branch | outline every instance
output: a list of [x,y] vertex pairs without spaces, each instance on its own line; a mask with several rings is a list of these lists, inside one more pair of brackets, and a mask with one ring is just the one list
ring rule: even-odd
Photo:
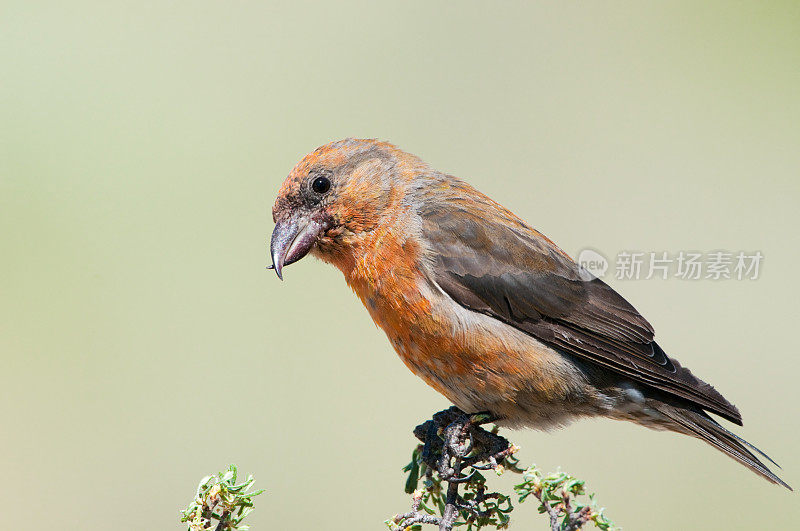
[[[486,479],[481,472],[491,470],[500,475],[506,470],[523,474],[523,482],[514,487],[520,503],[532,494],[540,502],[539,511],[548,514],[551,531],[577,531],[590,521],[603,530],[613,529],[613,524],[596,508],[592,495],[589,504],[577,503],[576,496],[584,494],[583,482],[560,472],[545,477],[534,467],[524,470],[518,466],[519,461],[512,455],[519,449],[497,433],[497,427],[488,432],[482,425],[492,422],[493,418],[487,414],[468,415],[454,406],[434,415],[432,419],[416,427],[413,434],[423,443],[414,448],[411,462],[404,469],[408,474],[405,489],[412,497],[411,510],[395,516],[385,523],[393,530],[420,530],[422,525],[438,526],[440,531],[451,531],[456,526],[466,526],[467,531],[489,526],[504,530],[510,524],[510,513],[514,508],[510,497],[497,492],[487,492]],[[418,488],[421,480],[424,488]]]

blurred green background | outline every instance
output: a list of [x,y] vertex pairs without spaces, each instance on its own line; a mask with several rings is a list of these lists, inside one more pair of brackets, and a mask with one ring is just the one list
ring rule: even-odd
[[[760,250],[766,257],[757,281],[610,281],[655,325],[661,345],[739,405],[747,425],[738,431],[784,465],[783,478],[799,487],[797,300],[800,146],[800,10],[798,2],[515,3],[17,2],[0,1],[0,423],[2,529],[180,529],[177,510],[188,503],[200,478],[235,462],[267,489],[250,521],[255,529],[382,529],[384,519],[409,507],[401,471],[414,444],[411,428],[448,403],[407,371],[334,268],[309,259],[287,269],[283,284],[266,268],[272,203],[281,181],[300,157],[322,143],[348,136],[383,138],[472,183],[528,220],[572,254],[589,245],[611,256],[622,250]],[[610,421],[585,421],[555,433],[513,432],[522,460],[583,477],[617,523],[631,530],[780,528],[798,497],[765,482],[699,441]],[[528,503],[515,512],[515,529],[545,529],[545,522]]]

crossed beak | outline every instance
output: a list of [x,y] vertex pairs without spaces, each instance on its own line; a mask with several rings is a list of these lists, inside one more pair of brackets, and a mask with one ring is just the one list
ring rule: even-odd
[[278,277],[282,280],[282,271],[284,266],[289,265],[302,259],[312,248],[320,234],[327,228],[325,223],[301,214],[294,214],[277,222],[272,234],[270,247],[272,262],[270,268],[275,270]]

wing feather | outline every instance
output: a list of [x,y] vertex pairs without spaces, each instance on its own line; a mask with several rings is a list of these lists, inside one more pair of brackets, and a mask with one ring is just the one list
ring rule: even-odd
[[710,385],[700,380],[675,360],[668,357],[655,341],[653,328],[632,305],[604,282],[587,274],[554,244],[501,206],[474,190],[467,194],[459,193],[468,185],[459,182],[449,200],[425,201],[419,210],[425,239],[430,245],[432,279],[454,300],[468,309],[490,315],[556,348],[612,370],[630,379],[686,400],[741,425],[739,411]]

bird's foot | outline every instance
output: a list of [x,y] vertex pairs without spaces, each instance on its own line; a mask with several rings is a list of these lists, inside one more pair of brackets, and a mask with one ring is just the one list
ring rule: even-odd
[[[506,468],[521,472],[513,455],[518,450],[507,439],[497,434],[497,427],[490,431],[481,426],[500,419],[490,413],[467,414],[455,406],[434,414],[433,418],[417,426],[413,433],[422,443],[417,459],[423,464],[419,474],[424,473],[428,486],[425,491],[415,490],[412,499],[412,510],[391,520],[398,529],[405,529],[411,525],[425,523],[438,525],[440,530],[450,530],[459,514],[468,522],[473,522],[496,510],[498,502],[491,501],[498,497],[498,493],[487,493],[480,471],[495,470],[500,473]],[[441,517],[434,516],[425,504],[437,500],[443,508]],[[463,484],[468,492],[468,496],[459,495],[459,488]]]
[[488,431],[481,426],[499,419],[497,416],[487,413],[468,414],[454,406],[434,414],[432,419],[416,427],[413,434],[423,443],[422,460],[427,466],[439,472],[441,478],[446,481],[467,481],[472,474],[465,476],[458,475],[463,468],[470,467],[476,470],[498,469],[507,458],[517,451],[517,447],[510,445],[507,439],[497,434],[496,430]]

